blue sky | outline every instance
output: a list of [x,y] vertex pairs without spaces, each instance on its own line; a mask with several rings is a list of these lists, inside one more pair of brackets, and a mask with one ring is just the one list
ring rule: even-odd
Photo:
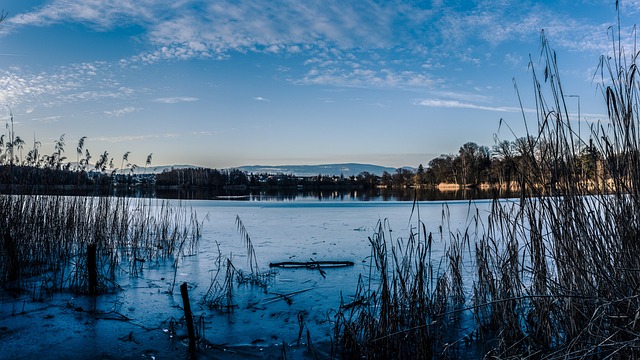
[[[153,164],[189,164],[220,168],[254,164],[269,165],[356,162],[398,167],[425,164],[442,153],[454,153],[467,141],[493,146],[495,134],[508,141],[514,138],[503,126],[498,133],[500,118],[509,123],[519,137],[525,132],[513,81],[517,82],[527,116],[533,121],[529,60],[539,67],[541,29],[557,53],[565,94],[580,95],[581,125],[585,135],[588,124],[606,119],[604,103],[593,77],[600,57],[611,49],[610,27],[616,24],[615,1],[410,1],[276,0],[272,1],[108,0],[5,0],[1,5],[7,15],[0,32],[0,121],[6,123],[11,109],[16,134],[25,139],[28,149],[34,138],[42,143],[42,152],[53,152],[53,141],[65,133],[67,158],[75,161],[76,142],[83,136],[94,158],[107,150],[119,165],[123,153],[131,151],[130,161],[143,166],[148,153],[153,153]],[[623,40],[632,39],[631,32],[640,11],[640,1],[620,1]],[[576,97],[567,99],[568,108],[578,111]]]

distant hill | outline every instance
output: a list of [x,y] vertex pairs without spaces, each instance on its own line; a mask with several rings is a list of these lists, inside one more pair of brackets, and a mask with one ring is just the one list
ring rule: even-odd
[[[160,166],[150,166],[147,168],[147,172],[150,173],[161,173],[165,171],[169,171],[173,169],[192,169],[201,168],[201,167],[193,165],[162,165]],[[138,167],[136,172],[141,173],[144,171],[144,167]]]
[[366,171],[367,172],[380,176],[386,171],[391,174],[396,173],[396,168],[367,164],[347,163],[341,164],[302,165],[292,165],[270,166],[261,165],[241,166],[237,168],[248,173],[264,173],[275,174],[279,173],[286,174],[292,174],[296,176],[314,176],[319,175],[338,176],[343,175],[346,177],[359,174]]
[[[276,166],[262,165],[240,166],[235,168],[248,173],[288,174],[292,174],[296,176],[314,176],[318,175],[337,176],[343,175],[346,177],[359,174],[365,171],[378,176],[382,175],[384,171],[394,175],[396,168],[369,164],[349,163],[341,164],[300,165],[284,165]],[[160,173],[173,169],[200,168],[200,166],[181,164],[183,165],[169,165],[149,166],[145,171],[145,167],[137,167],[134,171],[135,174],[144,174]],[[118,173],[131,173],[127,170],[123,171],[118,171]],[[416,170],[410,167],[403,167],[414,171]]]
[[[138,166],[131,172],[130,168],[122,169],[116,169],[115,168],[117,174],[155,174],[160,173],[174,169],[199,168],[199,166],[191,165],[161,165],[157,166],[151,165],[147,167],[143,166]],[[93,164],[89,164],[85,170],[88,172],[96,171]],[[74,170],[78,168],[78,162],[70,162],[70,169]],[[109,173],[115,169],[107,168],[107,173]]]

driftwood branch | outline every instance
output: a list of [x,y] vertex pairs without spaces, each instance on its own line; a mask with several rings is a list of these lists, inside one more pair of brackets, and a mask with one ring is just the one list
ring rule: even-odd
[[313,269],[322,268],[346,267],[350,266],[354,266],[354,263],[350,261],[318,261],[296,262],[289,261],[287,262],[278,262],[269,264],[270,267],[291,268],[296,268],[305,267]]

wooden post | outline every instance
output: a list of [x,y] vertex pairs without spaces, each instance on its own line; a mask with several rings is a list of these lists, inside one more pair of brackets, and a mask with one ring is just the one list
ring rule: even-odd
[[88,245],[87,250],[87,259],[88,281],[88,290],[90,295],[97,295],[97,263],[96,259],[97,259],[96,253],[97,247],[95,243]]
[[189,341],[189,349],[191,352],[195,351],[195,334],[193,324],[193,318],[190,306],[190,303],[188,293],[187,283],[183,282],[180,287],[182,297],[183,301],[184,312],[187,326]]

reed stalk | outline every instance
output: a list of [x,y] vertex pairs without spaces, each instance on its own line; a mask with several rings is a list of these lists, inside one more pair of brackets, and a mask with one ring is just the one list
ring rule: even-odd
[[[637,62],[640,52],[626,57],[618,28],[612,30],[612,56],[602,56],[599,68],[599,87],[608,110],[608,121],[591,125],[587,140],[573,128],[577,120],[568,111],[556,56],[543,32],[541,38],[542,69],[538,70],[531,61],[536,109],[535,126],[527,125],[527,134],[519,143],[515,180],[520,186],[519,198],[509,200],[494,198],[487,218],[476,211],[465,231],[452,231],[447,228],[448,218],[445,208],[440,235],[446,249],[443,259],[432,259],[430,236],[423,241],[412,230],[407,240],[392,240],[386,222],[380,222],[370,241],[372,250],[370,280],[360,282],[352,303],[342,305],[335,318],[335,338],[342,358],[433,358],[456,357],[460,351],[472,351],[477,357],[554,359],[581,358],[640,358],[640,346],[640,215],[640,81]],[[472,312],[473,326],[461,326],[453,315]],[[464,281],[472,281],[474,286],[465,291]]]
[[[134,277],[138,274],[140,263],[179,255],[183,251],[178,245],[195,242],[199,236],[201,224],[197,220],[195,213],[181,206],[176,208],[165,201],[158,204],[156,200],[108,197],[80,197],[29,195],[2,195],[0,199],[0,225],[5,233],[5,239],[13,239],[0,243],[0,251],[5,261],[0,261],[0,281],[4,288],[10,285],[25,289],[39,287],[39,297],[55,291],[70,290],[85,293],[88,283],[86,249],[89,244],[95,244],[98,275],[97,293],[114,289],[116,273],[121,269],[128,269],[128,273]],[[20,275],[16,278],[15,263],[19,265]]]
[[[614,40],[613,57],[602,57],[600,65],[600,87],[607,106],[609,118],[606,126],[602,124],[592,124],[588,140],[581,138],[574,128],[575,120],[568,112],[555,54],[542,33],[543,78],[538,78],[538,72],[531,63],[537,110],[537,124],[535,135],[527,134],[526,158],[519,167],[518,176],[525,185],[518,202],[507,202],[496,199],[488,223],[488,231],[476,244],[477,283],[475,293],[479,306],[476,310],[476,318],[481,329],[492,336],[495,341],[489,352],[494,357],[579,358],[637,358],[640,351],[638,342],[640,303],[637,293],[640,282],[639,238],[640,234],[640,152],[637,129],[640,119],[636,110],[639,104],[636,56],[626,60],[619,36],[612,32]],[[586,164],[596,171],[584,172]]]

